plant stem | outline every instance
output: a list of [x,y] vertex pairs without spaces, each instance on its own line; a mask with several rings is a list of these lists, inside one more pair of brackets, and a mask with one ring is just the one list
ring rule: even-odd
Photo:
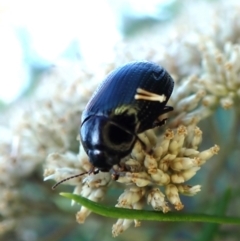
[[78,203],[84,206],[95,213],[106,217],[117,218],[129,219],[146,220],[157,221],[180,222],[204,222],[208,223],[231,224],[240,224],[240,218],[234,217],[229,217],[217,215],[198,214],[196,213],[192,214],[182,213],[170,213],[164,214],[161,212],[154,211],[138,210],[111,207],[99,204],[89,200],[83,197],[69,193],[59,193],[63,196],[74,200]]

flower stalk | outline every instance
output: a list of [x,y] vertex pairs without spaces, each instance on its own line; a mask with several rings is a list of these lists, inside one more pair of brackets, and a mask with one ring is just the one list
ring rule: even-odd
[[[194,213],[190,214],[186,213],[181,213],[177,212],[177,213],[170,212],[165,214],[160,212],[143,210],[138,210],[106,206],[102,204],[94,202],[88,199],[81,196],[68,193],[60,193],[60,195],[73,200],[78,203],[84,206],[88,209],[95,213],[106,217],[122,219],[133,219],[150,221],[181,222],[202,222],[206,223],[225,224],[240,224],[240,217],[230,217],[222,215],[218,215],[202,214]],[[229,195],[228,191],[225,195]]]

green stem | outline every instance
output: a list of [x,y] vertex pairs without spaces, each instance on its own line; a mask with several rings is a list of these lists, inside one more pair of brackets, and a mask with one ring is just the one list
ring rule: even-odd
[[69,193],[59,193],[63,196],[73,200],[80,204],[84,206],[93,212],[106,217],[117,218],[130,219],[158,221],[181,222],[205,222],[209,223],[230,224],[240,224],[240,218],[234,217],[230,217],[215,215],[200,214],[172,213],[163,214],[162,212],[153,211],[139,210],[128,209],[122,208],[118,208],[106,206],[100,204],[89,200],[83,197]]

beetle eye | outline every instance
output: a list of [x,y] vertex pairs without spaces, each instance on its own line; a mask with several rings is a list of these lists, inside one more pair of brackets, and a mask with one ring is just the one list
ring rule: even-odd
[[123,129],[115,125],[108,125],[107,130],[105,130],[105,136],[109,142],[115,145],[127,144],[132,142],[134,140],[135,136],[127,132]]

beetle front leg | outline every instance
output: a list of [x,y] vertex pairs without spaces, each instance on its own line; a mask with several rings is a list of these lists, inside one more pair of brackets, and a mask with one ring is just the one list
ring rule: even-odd
[[159,127],[165,125],[167,120],[169,119],[167,118],[163,118],[165,119],[155,121],[152,126],[152,128]]
[[171,106],[165,106],[163,110],[161,111],[161,115],[162,115],[169,112],[174,110],[175,109]]
[[[159,120],[154,121],[153,126],[152,124],[152,128],[159,127],[165,125],[167,120],[169,119],[167,118],[163,118],[165,119]],[[173,110],[173,107],[169,106],[165,106],[163,110],[161,111],[160,115],[162,115],[169,112]]]
[[[116,165],[116,166],[114,166],[110,169],[109,173],[110,172],[112,179],[112,180],[117,181],[119,177],[125,176],[125,175],[127,171],[126,167],[122,165],[119,163],[117,164]],[[116,167],[118,167],[117,171],[114,167],[118,166]]]

